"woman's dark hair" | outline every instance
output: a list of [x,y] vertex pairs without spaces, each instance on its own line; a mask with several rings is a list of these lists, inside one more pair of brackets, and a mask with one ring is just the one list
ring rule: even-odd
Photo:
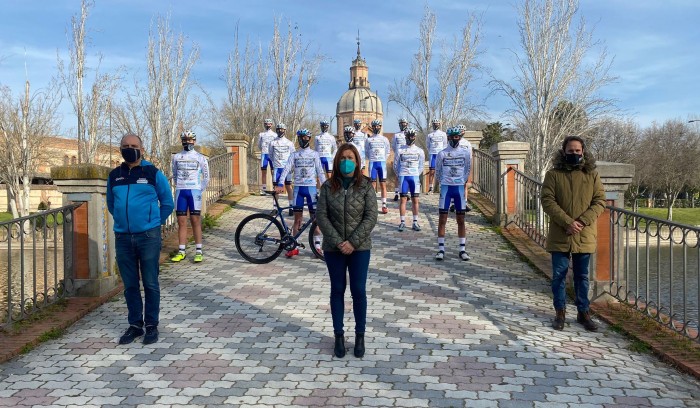
[[331,189],[334,193],[341,189],[342,185],[342,179],[343,175],[340,169],[340,163],[343,153],[348,150],[352,151],[355,158],[356,167],[352,177],[356,185],[358,180],[362,177],[361,162],[359,153],[356,147],[350,143],[343,143],[338,149],[335,155],[332,168],[332,172],[330,180]]
[[581,143],[583,150],[586,151],[586,145],[584,139],[578,136],[572,135],[564,138],[562,145],[562,150],[566,152],[566,147],[570,141],[577,141]]

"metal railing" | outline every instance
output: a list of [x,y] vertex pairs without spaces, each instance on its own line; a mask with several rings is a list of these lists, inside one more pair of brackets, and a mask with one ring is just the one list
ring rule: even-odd
[[472,175],[472,185],[482,195],[491,201],[496,206],[498,191],[498,165],[497,160],[488,153],[474,148],[473,152]]
[[513,168],[509,168],[501,177],[503,185],[507,185],[504,178],[509,177],[509,173],[513,171],[514,187],[510,192],[515,194],[515,206],[514,211],[508,220],[513,222],[535,242],[540,246],[545,247],[549,224],[549,216],[543,211],[540,200],[542,183]]
[[208,207],[222,197],[233,191],[233,158],[235,153],[229,152],[208,159],[209,167],[210,181],[205,193],[206,206]]
[[0,316],[0,326],[6,326],[35,313],[39,310],[67,296],[65,282],[70,273],[73,245],[72,237],[74,228],[73,219],[74,211],[83,203],[67,205],[63,207],[0,223]]
[[699,305],[700,301],[700,228],[679,224],[614,207],[607,207],[610,211],[610,294],[618,299],[631,305],[663,325],[696,341],[700,341],[698,326],[700,319]]

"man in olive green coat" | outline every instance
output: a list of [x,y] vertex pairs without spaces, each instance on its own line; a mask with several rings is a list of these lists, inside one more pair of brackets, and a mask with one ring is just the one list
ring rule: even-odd
[[551,284],[556,315],[552,328],[563,330],[565,322],[566,294],[565,295],[566,280],[570,259],[573,267],[575,300],[578,312],[577,321],[590,331],[596,331],[598,326],[590,319],[588,294],[589,286],[589,266],[590,256],[596,251],[597,239],[597,219],[605,208],[605,193],[600,177],[595,169],[595,160],[586,149],[584,140],[577,136],[569,136],[564,139],[562,149],[555,155],[553,168],[546,173],[541,194],[541,201],[544,212],[550,217],[546,249],[551,253],[553,271]]

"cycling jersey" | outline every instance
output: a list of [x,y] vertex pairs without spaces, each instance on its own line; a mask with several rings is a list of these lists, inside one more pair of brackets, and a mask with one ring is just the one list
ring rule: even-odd
[[360,164],[361,168],[364,167],[365,163],[365,159],[364,144],[356,141],[356,135],[352,142],[350,142],[352,145],[356,147],[359,153],[360,157]]
[[183,151],[172,156],[171,166],[174,183],[176,189],[182,189],[205,190],[209,181],[209,170],[208,161],[205,156],[194,150],[188,151]]
[[259,133],[258,140],[258,147],[262,154],[269,154],[269,146],[270,142],[277,138],[277,134],[271,129],[264,132]]
[[394,170],[397,176],[420,176],[423,170],[425,159],[425,154],[423,150],[414,144],[400,149],[394,159]]
[[447,137],[446,133],[438,129],[431,133],[427,137],[426,142],[428,149],[428,153],[432,155],[436,155],[448,145]]
[[442,186],[459,185],[464,185],[468,179],[471,167],[471,157],[470,152],[460,146],[453,148],[449,146],[437,154],[436,167],[436,177]]
[[290,156],[295,148],[294,143],[285,137],[278,137],[270,143],[269,148],[269,154],[273,164],[273,169],[280,169],[284,168]]
[[471,155],[472,150],[472,146],[470,142],[466,138],[462,138],[461,140],[460,138],[459,146],[465,148]]
[[367,139],[367,135],[363,132],[359,130],[355,130],[353,141],[354,143],[358,149],[362,158],[366,158],[365,151],[365,144]]
[[337,150],[337,145],[335,137],[327,132],[321,134],[316,136],[314,140],[315,140],[314,149],[318,154],[319,157],[332,158],[334,157]]
[[288,174],[293,173],[293,181],[295,186],[316,186],[317,177],[321,185],[326,179],[325,172],[321,164],[319,156],[317,152],[307,147],[303,149],[301,148],[291,154],[279,178],[278,185],[283,186],[279,183],[286,178]]
[[406,138],[404,132],[402,131],[400,132],[395,134],[392,140],[392,149],[395,154],[397,154],[399,150],[407,146],[406,142]]
[[388,140],[384,135],[375,134],[367,138],[365,142],[365,151],[366,159],[371,162],[384,162],[386,161],[391,147]]

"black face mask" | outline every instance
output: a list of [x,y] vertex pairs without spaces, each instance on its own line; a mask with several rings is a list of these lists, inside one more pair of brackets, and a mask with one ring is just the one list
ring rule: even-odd
[[354,137],[354,133],[345,133],[344,136],[345,140],[347,143],[351,143],[353,141]]
[[308,147],[310,143],[310,139],[299,138],[299,146],[303,149],[307,148]]
[[448,142],[450,146],[454,148],[458,147],[460,140],[458,139],[449,139]]
[[583,162],[583,155],[572,153],[568,153],[566,154],[565,155],[565,161],[567,164],[576,166],[582,164]]
[[138,161],[141,157],[141,153],[140,149],[134,148],[121,148],[121,154],[125,161],[125,162],[130,163],[134,163]]
[[409,146],[413,145],[416,139],[415,140],[415,136],[411,137],[406,137],[406,142],[407,146]]
[[185,151],[192,151],[194,148],[194,144],[188,143],[183,143],[182,145]]

